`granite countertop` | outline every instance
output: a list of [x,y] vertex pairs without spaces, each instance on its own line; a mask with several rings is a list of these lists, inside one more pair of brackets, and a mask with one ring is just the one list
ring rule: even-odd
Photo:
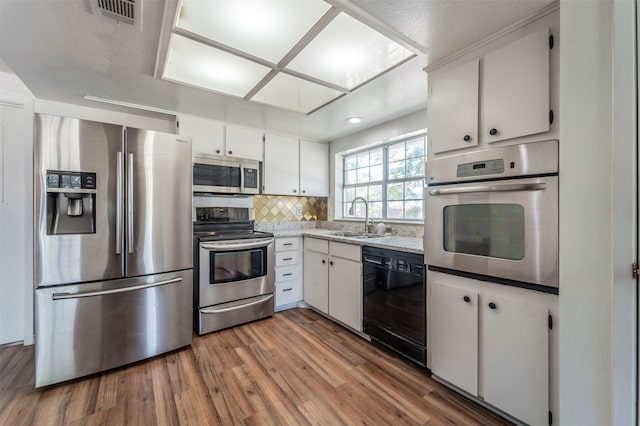
[[405,237],[390,235],[366,238],[362,238],[345,236],[335,235],[338,231],[326,229],[303,229],[301,230],[279,230],[273,232],[276,237],[299,236],[306,236],[328,240],[353,244],[364,246],[368,246],[420,254],[424,254],[423,245],[423,238]]

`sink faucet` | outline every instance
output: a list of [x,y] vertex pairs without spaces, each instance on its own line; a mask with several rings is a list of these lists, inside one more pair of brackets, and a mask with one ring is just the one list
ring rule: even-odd
[[352,215],[354,214],[354,207],[355,203],[359,200],[363,202],[365,206],[365,212],[364,233],[367,233],[368,229],[368,204],[366,200],[362,197],[358,197],[354,198],[349,209],[349,214]]

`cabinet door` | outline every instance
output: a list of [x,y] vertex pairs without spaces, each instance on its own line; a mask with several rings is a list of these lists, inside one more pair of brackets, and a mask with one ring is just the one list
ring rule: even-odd
[[248,159],[252,159],[258,161],[263,161],[263,134],[262,130],[226,125],[226,146],[225,155],[230,156]]
[[484,400],[505,412],[530,425],[548,425],[549,390],[548,310],[544,307],[517,302],[494,297],[481,296],[481,304],[482,326],[480,332],[481,369],[483,381],[482,387]]
[[362,282],[362,263],[334,257],[329,257],[329,315],[356,330],[361,332],[361,312],[362,296],[361,292]]
[[214,121],[199,117],[185,115],[179,117],[179,123],[178,134],[182,136],[192,137],[192,151],[193,155],[201,154],[218,155],[224,155],[224,124],[219,122]]
[[429,133],[430,152],[437,153],[478,145],[478,103],[479,62],[477,59],[453,69],[429,75],[428,125]]
[[549,30],[545,28],[487,54],[483,60],[483,117],[481,129],[483,133],[483,139],[492,142],[549,131]]
[[300,141],[300,193],[304,196],[328,196],[329,166],[329,152],[327,144],[304,141]]
[[327,255],[309,250],[304,250],[304,254],[303,265],[304,269],[303,280],[303,298],[305,302],[324,313],[328,313],[328,260]]
[[298,187],[299,183],[299,145],[298,140],[290,137],[266,134],[265,139],[264,183],[264,194],[299,195]]
[[478,293],[433,282],[431,286],[429,313],[431,364],[431,371],[436,375],[474,396],[478,395]]

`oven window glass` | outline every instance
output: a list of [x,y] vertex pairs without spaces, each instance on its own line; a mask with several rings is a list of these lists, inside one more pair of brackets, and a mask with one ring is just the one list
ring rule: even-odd
[[194,163],[193,168],[193,185],[215,186],[224,187],[233,187],[240,188],[241,178],[241,171],[240,167],[231,167],[225,166]]
[[514,260],[522,260],[525,255],[525,212],[523,206],[516,204],[464,204],[447,206],[444,209],[444,249],[449,252],[459,253]]
[[260,277],[267,274],[266,255],[266,248],[261,248],[257,249],[229,252],[210,252],[210,284],[216,284],[250,279]]

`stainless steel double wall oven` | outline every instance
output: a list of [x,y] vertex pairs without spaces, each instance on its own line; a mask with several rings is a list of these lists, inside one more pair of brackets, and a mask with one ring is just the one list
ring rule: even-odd
[[428,269],[558,294],[558,140],[501,147],[445,157],[427,162],[427,177],[428,181],[424,248]]

